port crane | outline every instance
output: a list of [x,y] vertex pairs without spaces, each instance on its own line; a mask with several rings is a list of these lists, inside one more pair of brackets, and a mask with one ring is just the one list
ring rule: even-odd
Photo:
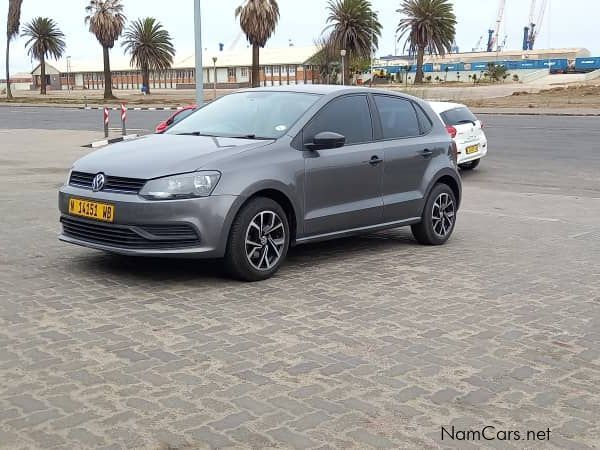
[[536,39],[542,24],[549,0],[541,0],[537,16],[536,15],[536,8],[537,0],[531,0],[529,19],[529,24],[524,27],[523,40],[523,50],[533,50]]
[[502,23],[504,19],[504,15],[506,3],[506,0],[500,0],[498,10],[496,22],[495,29],[489,29],[488,33],[487,52],[493,52],[498,44],[499,38],[500,28]]

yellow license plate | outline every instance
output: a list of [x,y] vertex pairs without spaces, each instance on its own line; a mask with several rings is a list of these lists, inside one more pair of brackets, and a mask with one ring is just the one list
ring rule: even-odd
[[472,154],[478,152],[479,148],[479,145],[471,145],[473,146],[468,146],[466,149],[466,154]]
[[69,214],[109,222],[113,222],[114,219],[115,209],[113,205],[95,202],[73,198],[69,198]]

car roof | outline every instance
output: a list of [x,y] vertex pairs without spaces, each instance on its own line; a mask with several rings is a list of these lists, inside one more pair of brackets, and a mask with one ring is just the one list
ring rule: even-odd
[[458,103],[446,102],[438,102],[430,101],[429,103],[431,107],[435,112],[439,114],[453,109],[460,108],[467,108],[467,106],[463,104]]
[[315,94],[321,95],[340,94],[365,93],[369,93],[389,95],[395,95],[406,98],[417,100],[422,100],[402,92],[368,87],[363,87],[336,85],[316,84],[297,84],[295,85],[274,86],[243,89],[237,92],[249,91],[284,92],[291,92]]

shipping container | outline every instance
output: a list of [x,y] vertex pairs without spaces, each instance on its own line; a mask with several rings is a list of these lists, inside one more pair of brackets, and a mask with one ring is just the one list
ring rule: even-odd
[[590,57],[588,58],[576,58],[575,63],[575,70],[580,71],[591,71],[595,70],[600,69],[600,57]]

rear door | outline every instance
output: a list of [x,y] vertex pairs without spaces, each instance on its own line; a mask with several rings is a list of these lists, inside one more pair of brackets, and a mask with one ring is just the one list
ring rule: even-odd
[[410,100],[395,96],[377,94],[372,96],[378,112],[381,132],[380,145],[384,152],[385,166],[382,189],[384,207],[383,222],[391,222],[419,217],[424,200],[425,190],[424,181],[425,174],[434,157],[445,149],[431,143],[427,135],[432,130],[432,123],[424,111],[416,104]]
[[321,109],[303,130],[303,143],[311,143],[316,134],[326,131],[339,133],[346,137],[345,147],[313,151],[305,151],[305,232],[307,236],[331,233],[338,231],[366,227],[380,223],[383,211],[381,193],[381,186],[383,170],[383,155],[374,139],[371,111],[366,94],[342,96],[333,100]]

